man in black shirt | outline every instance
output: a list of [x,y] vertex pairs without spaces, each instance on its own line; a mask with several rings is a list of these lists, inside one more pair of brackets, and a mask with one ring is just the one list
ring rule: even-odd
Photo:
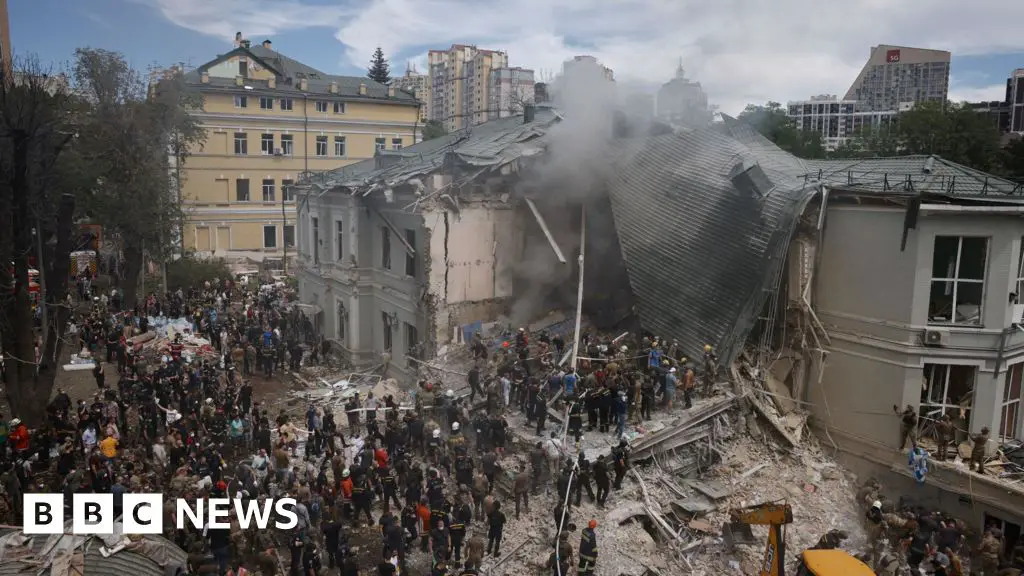
[[500,557],[500,546],[503,534],[503,529],[506,522],[506,518],[503,512],[501,512],[501,503],[495,499],[493,505],[493,509],[488,515],[488,538],[487,553],[489,554],[493,551],[494,557]]

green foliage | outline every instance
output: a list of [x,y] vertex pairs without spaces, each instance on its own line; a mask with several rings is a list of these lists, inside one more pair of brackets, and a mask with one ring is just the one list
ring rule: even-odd
[[1000,166],[1002,174],[1010,178],[1020,180],[1024,180],[1024,139],[1016,138],[1003,148],[1000,155]]
[[383,52],[381,47],[378,46],[375,51],[371,59],[371,64],[368,70],[367,77],[381,84],[389,84],[391,80],[390,75],[390,66]]
[[215,279],[222,280],[233,277],[230,269],[223,259],[198,259],[189,254],[181,258],[167,263],[167,282],[169,291],[175,291],[179,289],[186,290],[190,288]]
[[428,120],[423,127],[422,140],[428,140],[433,139],[447,134],[446,130],[441,122],[437,120]]
[[825,158],[826,153],[819,133],[805,132],[797,128],[787,116],[780,103],[771,101],[764,106],[749,104],[739,116],[739,119],[746,121],[763,135],[781,148],[799,157],[809,159]]

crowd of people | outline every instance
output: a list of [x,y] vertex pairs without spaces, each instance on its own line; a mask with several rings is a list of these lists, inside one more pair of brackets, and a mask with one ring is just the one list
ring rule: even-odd
[[[69,506],[75,492],[112,493],[118,509],[126,492],[162,492],[168,495],[164,535],[188,553],[190,570],[236,575],[255,569],[266,575],[367,574],[366,559],[356,555],[357,541],[365,542],[369,525],[379,536],[378,574],[410,573],[409,556],[424,554],[431,575],[477,575],[485,556],[501,557],[505,526],[529,512],[530,496],[555,488],[561,502],[552,517],[557,534],[548,564],[554,574],[592,575],[598,559],[598,523],[591,518],[579,531],[577,551],[569,542],[574,512],[584,494],[600,507],[621,484],[629,464],[628,426],[650,416],[659,405],[671,409],[677,387],[682,389],[688,406],[696,386],[696,368],[678,353],[676,344],[664,346],[651,335],[625,343],[583,336],[578,369],[562,368],[567,348],[563,335],[543,333],[532,343],[524,329],[495,346],[476,334],[470,345],[474,360],[465,396],[426,378],[418,382],[413,406],[402,406],[392,397],[352,394],[336,419],[335,406],[311,404],[302,416],[259,403],[253,383],[325,358],[327,347],[300,311],[288,305],[282,287],[249,291],[228,280],[214,280],[192,288],[144,298],[134,309],[120,311],[121,296],[96,295],[83,288],[72,330],[83,357],[94,358],[92,397],[75,400],[61,388],[47,405],[47,420],[32,431],[16,417],[0,427],[5,463],[1,477],[0,515],[7,523],[20,523],[22,494],[36,490],[64,492]],[[172,498],[196,499],[228,495],[246,500],[291,496],[297,499],[298,526],[291,531],[242,529],[235,518],[230,529],[177,529]],[[523,411],[538,435],[524,465],[509,469],[510,413]],[[614,450],[591,461],[577,446],[585,428],[617,435]],[[146,342],[158,319],[187,319],[191,330]],[[545,426],[549,408],[568,417],[569,442]],[[718,362],[709,347],[703,363],[706,370]]]

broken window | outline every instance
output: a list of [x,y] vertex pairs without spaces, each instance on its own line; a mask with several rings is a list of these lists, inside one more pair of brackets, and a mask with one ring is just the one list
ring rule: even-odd
[[384,351],[391,352],[392,350],[392,317],[386,312],[382,312],[383,340],[383,345]]
[[936,236],[934,246],[932,276],[928,316],[928,322],[934,324],[980,325],[987,258],[988,238],[978,237]]
[[[407,276],[416,277],[416,256],[412,253],[406,250],[405,272]],[[405,231],[406,240],[410,247],[416,248],[416,238],[415,231],[407,228]]]
[[343,342],[345,338],[346,329],[347,313],[343,302],[337,299],[336,304],[336,339]]
[[1024,375],[1024,362],[1009,367],[1006,372],[1001,411],[1000,436],[1007,439],[1017,438],[1019,428],[1022,381],[1022,375]]
[[386,226],[381,228],[381,248],[382,252],[381,257],[381,264],[382,268],[389,270],[391,269],[391,253],[390,230]]
[[966,423],[970,422],[969,416],[973,401],[976,367],[972,366],[933,364],[925,364],[924,369],[925,384],[921,398],[921,416],[927,419],[923,424],[934,422],[943,414],[949,414],[953,421],[962,420]]
[[407,367],[412,367],[414,362],[410,359],[417,359],[419,346],[418,337],[418,332],[417,327],[409,323],[405,323],[406,363]]

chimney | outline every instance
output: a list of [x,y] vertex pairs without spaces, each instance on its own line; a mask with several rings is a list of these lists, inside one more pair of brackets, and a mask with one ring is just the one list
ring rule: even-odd
[[329,92],[335,95],[338,91],[338,83],[334,81],[332,81],[329,86]]
[[268,50],[272,49],[272,43],[269,39],[265,39],[262,43],[263,48],[268,49]]
[[234,44],[236,48],[237,48],[241,46],[243,38],[242,34],[239,30],[235,35]]
[[395,92],[395,87],[393,85],[389,85],[388,88],[388,97],[392,97],[391,98],[395,97],[396,91]]
[[367,87],[365,83],[360,83],[359,90],[359,94],[363,96],[367,95]]
[[532,104],[525,104],[523,110],[524,124],[529,123],[533,121],[535,117],[535,106]]
[[276,88],[276,77],[272,76],[268,79],[268,88],[272,89]]
[[299,89],[302,91],[307,91],[308,89],[308,80],[305,78],[301,78],[299,82]]
[[237,75],[235,79],[236,86],[243,86],[244,84],[244,77],[240,75]]
[[201,83],[206,84],[208,84],[210,79],[208,71],[204,70],[201,74]]
[[247,49],[250,48],[251,44],[250,40],[246,39],[241,41],[242,46]]

